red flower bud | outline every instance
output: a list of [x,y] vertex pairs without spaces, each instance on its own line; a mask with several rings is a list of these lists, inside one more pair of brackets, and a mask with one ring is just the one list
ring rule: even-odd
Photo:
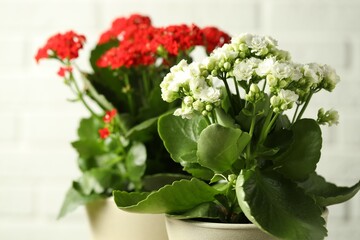
[[106,112],[106,113],[103,118],[103,121],[106,123],[110,123],[117,113],[117,110],[116,109],[112,109],[112,110]]
[[98,130],[100,137],[100,138],[105,139],[110,135],[110,133],[109,129],[105,127],[105,128],[100,129]]

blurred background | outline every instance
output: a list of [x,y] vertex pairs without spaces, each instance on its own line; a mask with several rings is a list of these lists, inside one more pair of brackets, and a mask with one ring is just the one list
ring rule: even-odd
[[[315,97],[306,115],[314,118],[319,107],[338,109],[340,116],[340,125],[331,128],[323,127],[324,146],[318,172],[329,180],[340,185],[349,185],[355,183],[360,178],[360,95],[360,0],[355,0],[189,0],[0,0],[0,205],[0,240],[49,240],[66,239],[89,240],[90,236],[88,224],[84,208],[80,208],[63,219],[57,221],[56,217],[66,191],[73,179],[79,176],[76,160],[76,155],[70,144],[76,137],[76,130],[80,118],[88,115],[81,104],[66,102],[72,95],[56,74],[58,63],[47,61],[36,64],[34,56],[38,48],[43,45],[50,35],[72,29],[87,36],[88,40],[85,50],[81,50],[81,57],[77,64],[88,70],[88,54],[102,31],[109,27],[112,21],[119,16],[127,16],[133,13],[141,13],[150,16],[156,26],[185,23],[194,23],[202,27],[210,25],[214,25],[234,35],[244,32],[270,35],[278,40],[280,48],[290,51],[294,61],[303,63],[312,62],[327,63],[336,69],[341,78],[341,82],[332,94],[325,93]],[[336,240],[342,239],[353,240],[360,239],[360,193],[350,201],[342,205],[330,207],[330,214],[328,222],[329,235],[327,239]]]

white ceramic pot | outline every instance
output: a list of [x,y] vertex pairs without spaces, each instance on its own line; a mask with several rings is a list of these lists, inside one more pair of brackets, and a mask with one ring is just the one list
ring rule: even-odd
[[156,214],[143,214],[129,213],[118,209],[112,198],[107,198],[109,199],[96,201],[91,203],[86,206],[87,213],[88,215],[92,233],[92,240],[143,240],[147,239],[160,240],[168,240],[166,232],[165,221],[164,215]]
[[[166,216],[166,224],[169,240],[276,240],[272,237],[263,232],[257,227],[253,224],[236,224],[216,223],[204,222],[188,220],[180,220],[176,219]],[[328,210],[326,209],[322,215],[326,222],[328,215]]]
[[169,240],[275,240],[263,232],[253,224],[235,224],[217,223],[203,222],[188,220],[180,220],[169,217],[166,217],[166,225],[168,233]]

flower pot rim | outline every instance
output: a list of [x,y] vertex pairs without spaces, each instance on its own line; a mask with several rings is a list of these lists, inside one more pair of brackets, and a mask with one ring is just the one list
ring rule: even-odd
[[218,223],[210,222],[200,221],[189,219],[178,219],[173,217],[169,215],[165,215],[167,216],[165,217],[171,221],[177,221],[182,222],[186,224],[190,224],[194,225],[198,227],[206,228],[221,229],[256,229],[258,228],[255,224],[251,223]]
[[[166,214],[166,218],[171,221],[175,221],[182,222],[186,224],[190,224],[194,225],[198,227],[206,228],[221,229],[256,229],[260,228],[256,225],[252,223],[218,223],[201,221],[190,219],[178,219],[170,215]],[[326,220],[328,216],[329,212],[328,208],[325,208],[322,214],[322,217]]]

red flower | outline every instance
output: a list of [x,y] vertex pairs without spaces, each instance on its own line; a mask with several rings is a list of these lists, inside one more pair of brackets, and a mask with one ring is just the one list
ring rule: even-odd
[[36,61],[39,61],[40,59],[52,57],[54,56],[62,60],[69,59],[73,59],[78,57],[78,51],[82,48],[84,43],[86,39],[84,35],[80,35],[72,31],[67,32],[63,34],[59,33],[49,38],[45,45],[39,49],[35,57]]
[[100,129],[98,130],[100,137],[100,138],[105,139],[110,135],[110,133],[109,129],[105,127],[105,128]]
[[100,37],[98,44],[103,44],[111,40],[112,39],[117,39],[121,41],[125,39],[132,38],[134,33],[135,33],[140,29],[146,29],[151,26],[151,21],[149,17],[137,14],[132,14],[134,15],[131,15],[127,18],[122,17],[114,20],[110,29],[106,30]]
[[165,28],[160,29],[158,35],[154,39],[154,41],[163,46],[167,51],[171,55],[175,56],[179,54],[179,51],[185,51],[197,45],[202,45],[203,41],[202,34],[199,28],[194,24],[189,26],[184,24],[180,25],[172,25]]
[[59,71],[57,73],[60,77],[64,77],[67,72],[72,72],[72,68],[71,66],[68,66],[64,67],[60,67]]
[[231,38],[225,33],[214,27],[204,28],[202,31],[197,25],[173,25],[163,28],[156,28],[151,25],[150,17],[134,14],[127,18],[119,18],[114,21],[111,28],[102,34],[98,44],[105,43],[112,39],[117,39],[119,45],[108,50],[98,59],[96,63],[98,67],[116,69],[123,67],[128,68],[140,66],[146,66],[154,64],[158,58],[164,58],[162,63],[166,64],[169,60],[166,56],[170,58],[178,56],[180,52],[185,52],[198,45],[205,46],[209,53],[216,47],[221,46]]
[[110,123],[115,116],[116,116],[117,112],[117,110],[116,109],[112,109],[112,110],[106,112],[106,113],[103,118],[103,121],[106,123]]
[[220,47],[226,43],[230,42],[230,36],[224,32],[215,27],[206,27],[201,30],[204,36],[204,41],[203,43],[206,48],[207,53],[211,53],[216,47]]

